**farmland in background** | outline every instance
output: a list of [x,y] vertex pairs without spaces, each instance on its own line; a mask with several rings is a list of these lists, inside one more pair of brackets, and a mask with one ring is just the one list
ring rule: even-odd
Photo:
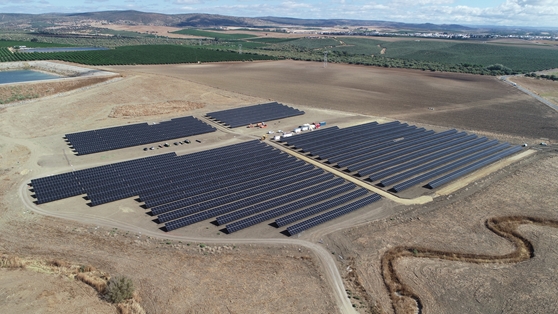
[[[103,52],[76,52],[59,54],[24,56],[10,55],[5,51],[0,52],[0,61],[46,60],[50,59],[68,61],[91,65],[112,64],[153,64],[228,61],[271,59],[275,58],[323,62],[324,51],[328,51],[328,62],[364,65],[392,68],[406,68],[427,71],[453,72],[489,75],[506,75],[542,71],[558,67],[558,48],[550,45],[516,44],[507,44],[466,40],[400,39],[394,41],[380,37],[322,37],[292,38],[258,37],[251,34],[223,33],[194,29],[182,29],[178,33],[207,37],[198,39],[172,38],[151,35],[123,36],[119,33],[112,37],[78,38],[34,35],[35,42],[28,41],[31,34],[10,34],[11,41],[0,41],[0,47],[24,45],[30,47],[85,46],[98,46],[118,49]],[[239,45],[242,45],[243,56],[233,55],[239,51]],[[160,51],[154,54],[155,46],[161,46]],[[202,48],[204,52],[188,50]],[[150,48],[139,48],[146,45]],[[102,33],[106,29],[98,29]],[[129,35],[136,34],[128,31]]]
[[145,64],[166,64],[185,63],[208,62],[234,61],[268,60],[273,58],[268,56],[248,54],[250,53],[240,54],[233,52],[199,48],[186,47],[174,45],[145,45],[141,46],[131,46],[119,47],[110,50],[96,51],[63,52],[47,53],[12,53],[6,48],[0,48],[0,61],[4,62],[11,61],[56,60],[72,62],[88,65],[122,65]]
[[255,35],[246,34],[230,33],[221,33],[201,30],[193,29],[185,29],[178,31],[177,31],[173,33],[188,35],[204,37],[214,38],[226,40],[232,40],[243,39],[247,38],[256,37]]

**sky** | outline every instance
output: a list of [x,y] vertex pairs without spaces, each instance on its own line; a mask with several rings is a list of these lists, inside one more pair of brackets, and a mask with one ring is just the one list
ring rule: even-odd
[[272,16],[319,19],[328,19],[332,18],[394,21],[398,22],[473,25],[528,26],[537,27],[558,27],[558,0],[372,0],[282,0],[278,1],[244,0],[70,0],[0,0],[0,13],[70,13],[112,10],[133,10],[171,14],[194,13],[205,13],[247,17]]

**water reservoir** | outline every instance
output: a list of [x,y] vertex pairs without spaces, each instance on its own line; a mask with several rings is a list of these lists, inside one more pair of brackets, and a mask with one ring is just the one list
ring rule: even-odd
[[29,70],[11,70],[9,71],[0,71],[0,84],[11,83],[34,81],[54,79],[58,79],[63,77],[56,75],[37,71]]

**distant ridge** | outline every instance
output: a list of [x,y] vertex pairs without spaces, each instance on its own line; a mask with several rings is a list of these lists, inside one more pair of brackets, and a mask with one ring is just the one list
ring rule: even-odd
[[285,25],[294,25],[312,27],[322,27],[345,26],[374,26],[388,28],[393,28],[415,30],[448,31],[446,30],[461,31],[473,30],[472,28],[456,24],[443,24],[439,25],[430,23],[416,24],[395,22],[374,20],[362,20],[340,19],[305,19],[282,17],[258,17],[262,20]]
[[75,13],[22,14],[0,13],[0,24],[43,22],[69,22],[88,19],[100,22],[104,21],[116,24],[127,24],[184,27],[220,27],[224,26],[245,27],[272,27],[293,26],[316,27],[351,26],[370,26],[382,28],[394,28],[412,31],[467,31],[473,29],[460,25],[438,25],[429,23],[421,24],[413,24],[384,21],[340,19],[303,19],[283,17],[259,17],[253,18],[228,16],[213,14],[194,13],[190,14],[164,14],[126,10],[124,11],[107,11]]

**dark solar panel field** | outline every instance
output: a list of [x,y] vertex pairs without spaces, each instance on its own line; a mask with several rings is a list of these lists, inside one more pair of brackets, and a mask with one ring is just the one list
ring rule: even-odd
[[206,116],[231,128],[234,128],[262,122],[281,119],[304,114],[305,112],[276,102],[271,102],[273,103],[260,104],[252,106],[244,107],[209,113]]
[[355,176],[364,178],[373,184],[390,189],[395,192],[400,192],[413,186],[426,184],[427,188],[434,189],[499,160],[522,150],[521,146],[514,146],[452,129],[444,132],[437,132],[395,121],[389,123],[379,124],[374,122],[341,129],[334,127],[327,128],[282,139],[282,143],[294,149],[317,158],[330,165],[343,170]]
[[86,193],[92,206],[137,196],[164,227],[169,231],[214,218],[217,225],[224,226],[228,234],[276,218],[277,226],[282,227],[309,218],[308,222],[286,232],[292,235],[367,205],[380,199],[379,195],[370,193],[364,189],[258,141],[252,141],[181,156],[171,153],[92,168],[32,180],[31,184],[35,193],[37,203],[41,204]]
[[127,125],[68,134],[64,135],[77,154],[78,155],[83,155],[118,149],[153,143],[163,141],[196,135],[208,133],[216,131],[213,127],[192,116],[177,118],[151,125],[144,123]]

